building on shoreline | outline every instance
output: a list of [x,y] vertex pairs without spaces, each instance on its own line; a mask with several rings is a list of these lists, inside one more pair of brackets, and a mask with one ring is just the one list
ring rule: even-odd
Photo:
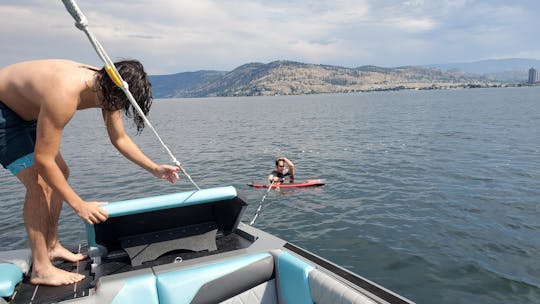
[[538,80],[538,74],[537,70],[533,67],[532,66],[529,70],[528,83],[536,83]]

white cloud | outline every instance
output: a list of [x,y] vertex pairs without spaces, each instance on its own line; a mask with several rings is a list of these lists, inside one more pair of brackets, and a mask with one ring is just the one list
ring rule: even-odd
[[435,29],[437,25],[434,21],[428,18],[419,18],[421,19],[413,18],[409,18],[397,17],[399,18],[390,19],[389,21],[397,30],[416,33],[429,31]]
[[[152,73],[172,73],[189,70],[208,69],[229,70],[244,63],[256,61],[261,62],[286,59],[308,62],[349,66],[372,64],[387,66],[465,61],[508,54],[535,54],[540,45],[533,37],[539,37],[536,22],[540,4],[529,2],[509,5],[501,0],[456,0],[452,1],[434,0],[427,1],[417,0],[402,1],[386,0],[289,1],[235,0],[224,1],[212,0],[134,0],[130,1],[78,0],[79,5],[88,18],[91,28],[113,59],[127,57],[140,58]],[[0,66],[22,60],[47,57],[63,57],[100,64],[85,36],[73,26],[73,19],[68,15],[60,1],[3,1],[0,5],[0,33],[4,43],[0,44]]]

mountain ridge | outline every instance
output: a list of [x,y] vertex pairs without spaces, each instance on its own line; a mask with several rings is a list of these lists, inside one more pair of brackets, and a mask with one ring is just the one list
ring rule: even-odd
[[153,85],[155,98],[234,96],[283,95],[330,93],[342,93],[363,91],[409,89],[429,89],[442,88],[499,86],[511,83],[521,83],[527,80],[527,66],[540,65],[540,61],[531,59],[509,59],[505,60],[488,60],[469,63],[461,63],[418,66],[384,67],[369,65],[352,68],[331,65],[304,63],[286,60],[275,61],[268,63],[246,63],[230,71],[203,70],[192,72],[186,72],[169,75],[149,75]]

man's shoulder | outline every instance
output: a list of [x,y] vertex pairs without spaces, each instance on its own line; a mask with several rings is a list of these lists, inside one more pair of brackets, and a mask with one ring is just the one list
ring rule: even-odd
[[42,66],[49,67],[72,66],[81,65],[85,65],[75,61],[64,59],[39,59],[37,60],[22,61],[7,66],[4,68],[9,69],[13,68],[20,69],[24,69],[33,67],[33,68]]
[[1,74],[9,80],[12,80],[15,84],[20,83],[46,83],[66,81],[73,81],[72,78],[76,78],[80,83],[80,79],[74,75],[78,72],[77,68],[85,65],[74,61],[61,59],[42,59],[44,60],[39,60],[20,62],[6,67],[0,70]]

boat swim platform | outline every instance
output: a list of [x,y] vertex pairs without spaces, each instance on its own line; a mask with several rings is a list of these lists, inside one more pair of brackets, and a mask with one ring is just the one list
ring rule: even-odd
[[[108,221],[95,225],[86,225],[87,241],[72,251],[87,254],[89,258],[76,263],[61,262],[54,265],[65,270],[84,274],[86,279],[73,285],[54,287],[30,284],[28,276],[24,276],[11,295],[0,298],[1,303],[223,303],[413,303],[408,300],[358,275],[284,240],[239,221],[248,205],[233,187],[220,187],[109,203],[103,207],[109,214]],[[3,260],[0,252],[0,267]]]

